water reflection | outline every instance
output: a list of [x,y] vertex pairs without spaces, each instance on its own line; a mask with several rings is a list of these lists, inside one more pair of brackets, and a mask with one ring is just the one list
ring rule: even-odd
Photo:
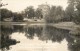
[[24,30],[22,25],[13,25],[13,29],[14,31],[12,32],[18,32],[22,33]]
[[33,39],[35,35],[38,37],[40,37],[42,33],[43,27],[39,26],[28,26],[26,27],[25,28],[25,36],[30,39]]
[[[19,25],[2,25],[1,28],[1,46],[0,49],[1,47],[2,51],[5,51],[5,49],[8,50],[10,50],[10,46],[13,45],[17,44],[15,43],[19,43],[21,42],[16,40],[18,39],[14,39],[10,36],[14,33],[19,32],[18,35],[19,37],[19,33],[21,33],[25,35],[26,39],[33,39],[34,41],[35,37],[38,37],[38,40],[45,41],[47,42],[45,43],[49,43],[50,41],[51,40],[54,44],[54,42],[61,43],[59,44],[63,43],[64,40],[68,41],[64,43],[68,43],[67,44],[68,47],[65,47],[69,49],[65,51],[70,51],[68,50],[73,51],[80,51],[80,36],[76,36],[69,34],[69,30],[66,30],[58,29],[52,26],[46,25],[43,26],[42,24],[42,26],[38,25],[27,25],[23,26]],[[28,40],[23,40],[26,41]],[[56,47],[58,47],[57,45]],[[41,49],[40,51],[42,51]]]
[[[80,51],[80,36],[74,36],[72,35],[72,36],[70,36],[70,39],[69,38],[67,40],[68,41],[68,47],[70,51]],[[71,39],[71,40],[70,40]]]
[[1,38],[0,36],[1,40],[0,38],[1,45],[0,48],[2,51],[9,50],[10,50],[10,47],[9,46],[17,44],[15,43],[20,43],[20,41],[16,41],[15,39],[11,39],[11,36],[10,36],[13,32],[14,31],[12,26],[6,26],[8,25],[4,26],[1,26],[1,30],[0,28],[1,34]]

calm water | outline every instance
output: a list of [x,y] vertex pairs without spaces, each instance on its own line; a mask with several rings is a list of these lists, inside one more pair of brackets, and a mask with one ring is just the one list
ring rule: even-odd
[[21,25],[3,25],[0,27],[1,31],[0,34],[1,32],[0,38],[1,36],[0,42],[1,40],[0,45],[1,43],[0,50],[3,51],[80,51],[80,37],[79,36],[75,36],[68,33],[70,32],[67,30],[58,29],[53,27],[54,26],[44,25],[23,25],[25,26]]

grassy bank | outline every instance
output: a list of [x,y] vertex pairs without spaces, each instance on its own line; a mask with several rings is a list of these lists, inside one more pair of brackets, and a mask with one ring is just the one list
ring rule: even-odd
[[62,22],[52,25],[57,28],[69,30],[71,31],[69,33],[76,35],[80,35],[80,25],[77,25],[73,22]]
[[53,25],[54,27],[58,28],[71,30],[75,29],[77,25],[75,23],[71,22],[59,22],[61,23],[57,23]]

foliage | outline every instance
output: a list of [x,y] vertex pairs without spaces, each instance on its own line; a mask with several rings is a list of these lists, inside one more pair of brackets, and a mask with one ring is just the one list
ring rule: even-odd
[[13,13],[13,21],[23,21],[23,18],[21,14],[19,13]]
[[6,18],[11,18],[12,16],[12,11],[9,10],[4,8],[5,9],[1,9],[1,21],[2,21]]
[[35,17],[40,18],[44,17],[42,15],[41,9],[37,8],[35,12]]
[[7,18],[12,18],[14,22],[15,21],[23,21],[23,17],[27,17],[29,19],[37,18],[38,19],[42,19],[42,18],[46,20],[46,22],[51,23],[55,22],[53,23],[55,23],[63,21],[72,21],[76,23],[80,23],[80,0],[68,0],[68,6],[64,11],[61,6],[56,6],[58,7],[54,6],[51,6],[49,11],[48,9],[49,13],[45,16],[47,18],[43,18],[43,14],[41,9],[40,8],[34,9],[34,7],[32,6],[27,7],[22,13],[15,13],[9,10],[4,8],[2,9],[1,10],[1,18],[0,16],[1,20],[1,21],[5,21],[3,20]]
[[76,7],[77,11],[75,13],[75,23],[80,23],[80,3],[79,1]]
[[53,23],[57,22],[61,21],[61,20],[64,16],[64,12],[61,6],[55,7],[57,6],[52,6],[48,15],[46,15],[47,19],[46,17],[46,21],[50,23],[55,22]]
[[69,21],[72,21],[78,24],[80,23],[80,0],[68,0],[68,4],[69,2],[68,8],[67,6],[65,13],[66,11],[66,17],[69,17],[66,19],[69,19]]
[[68,21],[72,21],[73,19],[73,17],[74,13],[73,15],[74,11],[74,6],[72,5],[68,5],[68,6],[65,11],[66,15],[65,13],[66,16],[64,17],[67,17]]
[[26,17],[31,18],[35,17],[35,12],[33,6],[30,6],[25,9],[25,13]]

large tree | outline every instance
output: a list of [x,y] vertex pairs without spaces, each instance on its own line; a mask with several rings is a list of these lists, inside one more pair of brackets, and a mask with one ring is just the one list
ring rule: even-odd
[[41,9],[37,8],[35,12],[35,16],[38,18],[42,18],[43,17],[42,14]]
[[35,12],[33,6],[30,6],[25,9],[25,13],[26,17],[30,18],[34,18],[35,16]]
[[52,23],[53,21],[53,19],[55,15],[56,6],[52,6],[50,9],[50,11],[48,15],[46,15],[46,22]]
[[13,21],[23,21],[23,17],[22,14],[18,13],[14,12],[16,13],[13,13]]
[[11,11],[7,9],[1,9],[1,21],[2,21],[6,18],[11,18],[12,16],[12,11]]
[[46,18],[47,16],[46,21],[51,23],[54,22],[54,23],[57,22],[61,21],[64,16],[64,14],[63,16],[64,11],[61,6],[57,6],[56,8],[56,6],[52,6],[50,9],[50,11],[48,15],[47,14]]
[[58,20],[60,20],[65,16],[63,15],[64,11],[61,6],[58,6],[56,9],[55,13],[56,17],[55,19]]
[[71,20],[69,21],[74,21],[76,23],[80,23],[80,0],[68,0],[68,6],[65,12],[66,12],[66,15],[67,19]]
[[65,11],[65,16],[66,14],[65,18],[68,20],[66,21],[72,21],[73,20],[74,12],[74,5],[73,4],[69,4]]
[[77,10],[75,12],[75,23],[80,23],[80,1],[78,1],[76,7]]

